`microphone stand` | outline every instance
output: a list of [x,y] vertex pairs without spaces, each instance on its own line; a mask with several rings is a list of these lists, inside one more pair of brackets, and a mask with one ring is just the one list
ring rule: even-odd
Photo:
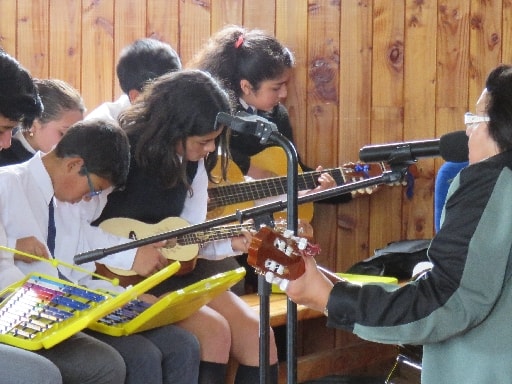
[[[298,219],[298,189],[297,185],[298,163],[298,157],[296,149],[291,141],[279,132],[275,124],[257,115],[251,115],[243,112],[239,113],[234,117],[221,112],[217,115],[216,122],[228,125],[234,130],[246,134],[258,137],[261,144],[265,144],[269,141],[279,145],[284,149],[287,159],[287,228],[297,235]],[[260,384],[268,384],[270,377],[269,373],[270,361],[269,355],[270,333],[269,308],[271,285],[261,274],[258,278],[258,293],[260,300],[260,319],[259,360],[260,368],[259,372]],[[288,299],[287,304],[287,371],[288,383],[296,383],[296,338],[297,316],[297,305]]]

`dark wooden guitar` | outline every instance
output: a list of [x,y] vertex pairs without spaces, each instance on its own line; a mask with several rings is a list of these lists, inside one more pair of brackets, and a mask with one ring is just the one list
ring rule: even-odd
[[[265,275],[268,277],[267,281],[278,283],[282,280],[294,280],[301,276],[305,271],[305,266],[303,256],[313,257],[319,254],[321,250],[319,246],[312,243],[305,237],[296,236],[287,230],[283,232],[266,227],[262,227],[253,237],[249,248],[247,262],[255,269],[257,273]],[[322,267],[318,267],[331,281],[335,282],[345,280],[332,272]]]

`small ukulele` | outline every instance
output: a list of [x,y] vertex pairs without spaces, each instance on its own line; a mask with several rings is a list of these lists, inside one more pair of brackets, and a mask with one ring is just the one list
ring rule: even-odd
[[[170,261],[180,261],[182,266],[178,274],[181,275],[188,273],[194,269],[196,258],[198,254],[200,246],[206,242],[240,236],[243,230],[252,230],[254,226],[251,222],[244,224],[236,224],[213,227],[209,229],[179,236],[173,240],[169,240],[167,245],[161,249],[162,254]],[[187,221],[178,217],[169,217],[155,224],[148,224],[134,219],[122,218],[114,218],[103,221],[100,226],[104,231],[118,236],[135,240],[142,239],[185,227],[189,225]],[[131,285],[140,281],[144,278],[138,275],[132,270],[126,270],[115,268],[100,263],[96,263],[97,272],[104,276],[119,279],[122,286]]]

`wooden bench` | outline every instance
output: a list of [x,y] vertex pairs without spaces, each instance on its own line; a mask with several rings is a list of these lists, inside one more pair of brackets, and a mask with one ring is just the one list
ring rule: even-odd
[[[348,346],[319,352],[304,356],[299,356],[297,362],[297,374],[298,382],[309,380],[337,373],[344,372],[348,373],[365,371],[366,367],[373,364],[376,356],[381,356],[376,360],[392,361],[396,355],[396,350],[394,346],[376,344],[365,341],[359,341],[356,336],[351,336],[356,342]],[[286,325],[287,319],[287,304],[288,300],[286,294],[272,293],[269,298],[269,320],[272,328]],[[311,320],[323,317],[324,314],[301,305],[297,305],[297,321]],[[260,298],[257,293],[240,296],[244,301],[259,314]],[[237,362],[231,359],[228,368],[226,384],[233,384],[236,370]],[[279,366],[279,384],[285,384],[287,380],[286,369],[286,362],[281,362]]]
[[[271,327],[278,327],[286,324],[287,318],[287,304],[288,300],[286,294],[274,293],[269,296],[269,318]],[[297,321],[316,318],[324,316],[322,313],[301,305],[297,305]],[[240,297],[252,308],[259,313],[260,307],[260,298],[258,294],[255,293],[251,294],[247,294]]]

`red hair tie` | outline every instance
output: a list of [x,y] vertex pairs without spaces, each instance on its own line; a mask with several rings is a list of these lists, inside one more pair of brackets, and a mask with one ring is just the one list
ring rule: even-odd
[[244,40],[244,36],[242,35],[240,35],[234,45],[237,49],[243,44]]

